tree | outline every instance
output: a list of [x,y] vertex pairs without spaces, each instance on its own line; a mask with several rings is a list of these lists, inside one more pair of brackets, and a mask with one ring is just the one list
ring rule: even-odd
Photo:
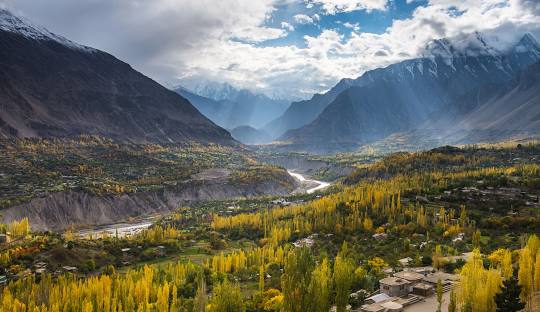
[[532,293],[533,279],[533,274],[532,259],[529,248],[523,248],[520,253],[519,260],[518,283],[521,288],[521,299],[524,301],[528,301]]
[[214,294],[212,299],[211,308],[212,306],[211,312],[243,312],[246,310],[240,289],[239,285],[234,285],[230,284],[226,279],[223,283],[217,285],[214,289]]
[[432,257],[432,263],[434,268],[439,269],[442,267],[442,261],[441,259],[443,255],[442,256],[441,246],[439,245],[437,245],[435,249],[435,251]]
[[311,283],[311,294],[314,301],[313,312],[325,312],[329,311],[330,307],[330,300],[329,300],[331,281],[331,274],[327,258],[324,258],[321,263],[317,266],[313,272]]
[[265,272],[264,265],[261,265],[259,269],[259,291],[261,295],[264,293],[265,285]]
[[457,301],[455,292],[453,288],[452,289],[450,293],[450,299],[448,307],[448,312],[457,312]]
[[536,291],[540,291],[540,251],[538,251],[536,255],[536,259],[534,267],[534,290]]
[[200,276],[199,278],[197,290],[194,300],[194,304],[193,311],[196,312],[205,312],[206,308],[207,297],[206,290],[206,284],[204,278],[205,277]]
[[443,286],[441,281],[440,278],[437,282],[436,290],[437,300],[438,305],[437,307],[437,311],[435,312],[442,312],[441,307],[442,307],[443,299]]
[[310,295],[309,288],[311,281],[313,269],[315,264],[311,252],[308,248],[301,248],[289,253],[287,256],[285,263],[285,269],[281,279],[283,297],[283,312],[298,312],[311,311],[311,307],[313,301]]
[[476,230],[473,234],[472,239],[473,247],[476,248],[480,248],[481,240],[481,232],[478,230]]
[[501,292],[497,293],[495,297],[496,309],[497,312],[512,312],[522,310],[526,305],[520,301],[521,288],[515,278],[511,278],[504,281],[502,287]]
[[340,256],[336,256],[334,264],[334,285],[336,294],[335,303],[336,301],[337,312],[344,312],[348,303],[349,295],[353,280],[353,266],[349,259],[344,258]]

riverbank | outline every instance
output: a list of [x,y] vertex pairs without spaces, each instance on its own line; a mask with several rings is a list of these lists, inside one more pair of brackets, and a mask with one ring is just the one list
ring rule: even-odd
[[317,191],[323,190],[331,185],[331,183],[307,178],[301,174],[293,171],[291,170],[286,171],[294,178],[299,181],[301,185],[300,186],[295,192],[301,193],[304,192],[308,194],[311,194]]

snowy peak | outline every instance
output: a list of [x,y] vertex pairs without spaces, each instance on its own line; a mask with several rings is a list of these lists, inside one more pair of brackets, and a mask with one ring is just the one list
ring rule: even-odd
[[16,16],[9,11],[4,9],[0,9],[0,31],[15,33],[23,36],[29,39],[47,41],[54,41],[70,48],[81,50],[89,52],[96,51],[94,49],[75,43],[65,38],[55,34],[40,26],[35,25],[31,22],[21,17]]
[[528,33],[526,33],[520,40],[512,49],[513,52],[518,53],[533,53],[538,56],[540,56],[540,46],[539,44],[532,34]]
[[440,39],[434,40],[428,43],[421,54],[423,57],[430,58],[438,57],[441,58],[449,58],[469,56],[479,56],[483,55],[490,56],[495,56],[500,54],[500,52],[489,44],[482,34],[478,32],[473,32],[475,33],[461,35],[450,39]]

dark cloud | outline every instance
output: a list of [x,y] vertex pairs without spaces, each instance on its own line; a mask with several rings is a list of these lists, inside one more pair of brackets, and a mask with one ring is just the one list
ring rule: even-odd
[[434,19],[428,19],[424,18],[420,20],[420,25],[423,27],[429,27],[434,31],[437,36],[442,37],[446,36],[446,27],[444,23],[436,20]]

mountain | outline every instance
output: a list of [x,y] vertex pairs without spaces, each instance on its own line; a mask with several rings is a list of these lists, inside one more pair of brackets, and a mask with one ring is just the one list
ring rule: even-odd
[[334,150],[349,149],[384,138],[390,134],[412,130],[425,122],[444,109],[449,109],[463,102],[463,96],[489,85],[504,85],[509,83],[525,68],[540,59],[540,47],[528,33],[513,47],[503,52],[497,50],[489,46],[479,33],[470,36],[453,40],[442,39],[431,42],[426,48],[421,58],[405,61],[382,68],[367,72],[356,80],[349,82],[352,86],[339,94],[321,113],[314,121],[300,128],[287,131],[279,140],[291,143],[295,148],[323,152]]
[[[257,128],[260,128],[271,120],[281,115],[289,107],[289,102],[282,100],[275,100],[261,94],[256,94],[246,89],[238,90],[227,84],[205,84],[201,85],[195,85],[195,90],[188,87],[178,87],[174,90],[181,95],[186,97],[206,116],[219,125],[228,129],[231,129],[239,126],[246,125]],[[216,89],[211,88],[216,85]]]
[[66,137],[87,134],[104,136],[123,141],[140,142],[175,143],[190,141],[236,144],[228,132],[214,124],[200,113],[184,98],[136,71],[127,64],[104,52],[77,44],[37,26],[4,10],[0,10],[0,94],[2,106],[0,113],[0,137]]
[[245,144],[262,144],[271,142],[271,138],[270,135],[262,130],[259,130],[249,126],[240,126],[235,128],[230,131],[233,138]]
[[[480,100],[468,110],[461,114],[458,120],[445,128],[446,139],[464,143],[471,143],[481,141],[488,141],[536,135],[540,134],[540,61],[528,67],[515,81],[500,87],[491,97],[478,97]],[[438,125],[431,123],[431,129],[441,129]]]
[[273,137],[276,138],[284,134],[287,130],[301,127],[313,121],[336,97],[340,93],[355,84],[353,79],[342,79],[338,84],[326,93],[322,94],[316,94],[309,100],[293,102],[289,107],[282,115],[265,125],[263,129]]

